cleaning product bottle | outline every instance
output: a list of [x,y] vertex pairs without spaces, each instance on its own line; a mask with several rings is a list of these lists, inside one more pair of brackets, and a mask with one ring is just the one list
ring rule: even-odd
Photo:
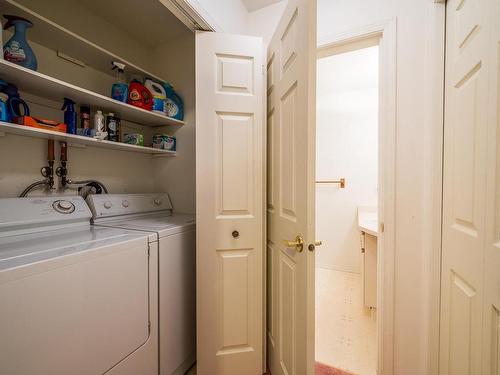
[[125,65],[119,62],[113,61],[112,63],[113,67],[112,70],[116,70],[116,82],[112,85],[111,96],[112,98],[121,102],[126,102],[128,94],[128,86],[126,82],[124,71]]
[[144,83],[144,85],[151,93],[153,97],[153,102],[152,111],[163,114],[165,114],[166,95],[166,91],[162,86],[151,79],[147,78]]
[[9,121],[7,106],[8,95],[4,93],[0,93],[0,121],[4,121],[5,122]]
[[5,93],[8,97],[6,103],[7,110],[6,113],[8,122],[12,122],[15,117],[26,116],[30,116],[30,111],[28,106],[26,102],[22,99],[20,97],[18,90],[16,86],[3,80],[0,80],[0,92]]
[[165,90],[166,94],[166,115],[176,119],[182,121],[184,116],[183,109],[183,102],[179,95],[175,92],[172,86],[167,82],[163,82],[163,86]]
[[120,142],[120,119],[112,113],[109,113],[106,117],[106,129],[108,134],[107,137],[108,140],[116,142]]
[[134,106],[147,110],[151,111],[153,103],[152,96],[151,92],[137,79],[133,79],[129,86],[127,103]]
[[4,44],[4,59],[11,62],[36,71],[37,69],[37,60],[35,55],[28,43],[26,37],[26,29],[32,27],[33,25],[29,20],[16,16],[8,15],[4,15],[8,22],[4,26],[4,30],[14,26],[14,35]]
[[67,133],[74,134],[78,133],[77,132],[77,114],[74,108],[75,102],[72,100],[68,98],[64,98],[64,103],[61,109],[65,110],[64,115],[64,122],[67,126]]
[[100,139],[105,139],[107,135],[106,131],[104,115],[103,115],[101,110],[97,110],[96,114],[94,116],[94,137]]
[[90,113],[90,107],[87,105],[80,105],[80,125],[77,132],[80,135],[87,136],[91,136],[91,132]]

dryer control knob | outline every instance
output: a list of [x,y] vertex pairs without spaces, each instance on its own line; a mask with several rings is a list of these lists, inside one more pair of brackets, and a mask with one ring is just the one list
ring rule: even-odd
[[161,199],[157,198],[155,199],[154,200],[154,204],[158,206],[160,206],[162,203]]
[[112,203],[110,201],[106,201],[105,203],[104,201],[104,206],[106,209],[110,209],[112,207]]
[[61,200],[54,202],[53,206],[56,211],[60,213],[67,214],[72,213],[75,209],[75,207],[73,203],[69,201],[65,200]]
[[126,208],[129,207],[129,201],[125,200],[122,201],[122,206]]

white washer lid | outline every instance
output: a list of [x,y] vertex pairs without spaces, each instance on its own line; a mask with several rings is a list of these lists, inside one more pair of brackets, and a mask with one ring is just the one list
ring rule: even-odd
[[188,230],[192,230],[196,228],[195,219],[195,215],[185,214],[177,214],[157,213],[153,214],[143,215],[131,218],[124,218],[117,220],[96,221],[95,224],[101,226],[143,231],[157,233],[159,238],[183,232]]
[[144,233],[134,232],[120,229],[86,226],[84,225],[76,228],[17,235],[0,238],[0,273],[4,270],[20,267],[56,258],[93,250],[103,247],[111,246],[115,244],[136,240],[143,240],[146,247],[148,242],[148,235]]

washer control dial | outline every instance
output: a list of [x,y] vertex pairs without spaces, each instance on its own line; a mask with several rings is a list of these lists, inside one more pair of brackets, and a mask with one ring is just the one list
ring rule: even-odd
[[162,202],[160,198],[156,198],[154,200],[154,204],[157,206],[159,206],[163,203]]
[[112,203],[109,201],[105,201],[103,205],[104,205],[104,208],[109,209],[112,207]]
[[129,201],[125,200],[122,201],[122,206],[126,208],[129,207]]
[[72,202],[65,200],[58,200],[53,203],[53,208],[58,212],[63,214],[67,214],[71,213],[75,211],[75,206]]

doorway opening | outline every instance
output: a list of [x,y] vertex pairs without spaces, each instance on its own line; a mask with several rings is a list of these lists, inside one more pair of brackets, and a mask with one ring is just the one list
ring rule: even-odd
[[378,205],[380,200],[379,177],[380,144],[379,139],[379,75],[379,37],[350,44],[333,47],[318,53],[317,65],[316,144],[316,238],[323,242],[316,252],[315,289],[315,346],[316,374],[347,374],[368,375],[377,374],[377,296],[378,260],[377,249],[379,240]]

